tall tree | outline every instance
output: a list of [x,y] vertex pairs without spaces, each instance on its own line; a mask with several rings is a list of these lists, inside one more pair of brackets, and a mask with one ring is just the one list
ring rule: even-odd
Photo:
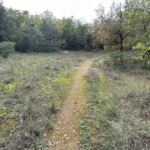
[[[101,5],[100,4],[99,9],[96,10],[99,20],[101,24],[101,29],[103,34],[100,35],[104,38],[104,40],[105,48],[115,50],[120,49],[121,53],[123,52],[123,49],[125,49],[125,45],[126,43],[125,41],[130,34],[129,30],[130,24],[126,18],[126,12],[127,11],[123,10],[121,3],[119,4],[113,2],[112,6],[110,8],[110,12],[106,14],[105,15],[105,10],[103,6]],[[123,64],[123,59],[122,61],[122,66]]]
[[100,43],[104,43],[104,41],[102,39],[100,40],[101,35],[100,30],[100,21],[99,20],[95,20],[93,24],[89,26],[89,28],[92,38],[92,45],[94,49],[98,49],[100,45]]
[[70,50],[73,49],[78,49],[77,32],[76,23],[73,17],[69,17],[71,18],[63,18],[62,21],[63,25],[63,29],[62,38],[65,39],[67,46],[66,44],[66,49]]
[[88,25],[86,24],[81,24],[83,23],[79,20],[78,19],[77,26],[77,31],[78,41],[80,45],[80,48],[83,49],[85,48],[86,42],[88,31]]
[[43,50],[45,49],[46,51],[50,51],[57,50],[63,45],[65,41],[62,39],[61,40],[61,35],[60,31],[56,28],[55,23],[50,23],[46,21],[48,20],[44,20],[44,21],[41,27],[41,31],[44,35]]
[[132,46],[138,43],[139,42],[147,43],[150,39],[150,21],[150,1],[148,0],[126,0],[125,11],[126,9],[126,17],[128,21],[129,23],[130,21],[131,28],[129,29],[132,34],[130,37],[130,41],[129,42]]
[[6,33],[4,31],[4,27],[6,15],[6,9],[2,6],[4,5],[0,4],[0,42],[5,40],[5,35]]

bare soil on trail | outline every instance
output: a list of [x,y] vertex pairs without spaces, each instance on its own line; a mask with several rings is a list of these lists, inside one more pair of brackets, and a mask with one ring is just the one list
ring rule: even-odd
[[87,97],[84,95],[84,89],[83,91],[84,85],[83,76],[85,76],[90,68],[90,66],[93,60],[88,60],[79,68],[75,68],[78,70],[77,73],[77,74],[72,84],[72,88],[70,90],[62,108],[58,114],[57,119],[57,120],[54,124],[54,128],[49,135],[48,134],[47,140],[49,144],[48,148],[45,149],[48,150],[74,150],[79,149],[78,145],[79,139],[78,135],[79,133],[79,123],[81,119],[82,115],[82,114],[84,111],[84,106],[86,106]]

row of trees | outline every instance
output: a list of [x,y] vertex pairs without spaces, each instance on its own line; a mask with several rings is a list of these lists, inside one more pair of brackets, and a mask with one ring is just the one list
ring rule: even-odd
[[93,38],[91,33],[89,29],[89,24],[85,23],[84,24],[82,20],[75,20],[74,17],[65,18],[61,19],[56,19],[56,17],[50,11],[46,11],[39,15],[30,15],[28,11],[21,11],[10,9],[8,9],[2,6],[0,6],[0,42],[5,41],[17,42],[15,47],[16,51],[22,52],[35,51],[40,51],[47,52],[56,51],[60,49],[75,50],[83,49],[88,50],[90,50],[94,48],[98,48],[93,44],[92,45]]
[[124,50],[130,49],[139,42],[146,43],[150,40],[150,0],[125,0],[124,8],[122,4],[113,3],[108,13],[105,13],[105,9],[101,4],[96,11],[97,17],[93,24],[88,24],[81,20],[77,20],[72,17],[60,19],[57,19],[50,11],[46,11],[39,15],[30,15],[28,11],[20,11],[6,8],[0,5],[0,42],[6,41],[17,42],[15,47],[16,51],[24,52],[33,51],[39,51],[48,52],[55,51],[60,49],[75,50],[80,50],[82,49],[87,50],[98,49],[103,48],[107,50],[121,50],[121,52]]

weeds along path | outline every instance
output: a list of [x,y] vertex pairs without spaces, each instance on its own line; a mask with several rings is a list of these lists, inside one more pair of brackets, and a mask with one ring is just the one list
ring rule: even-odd
[[82,68],[78,68],[77,67],[78,71],[71,88],[65,101],[61,111],[60,111],[58,115],[57,120],[55,123],[53,131],[49,134],[48,138],[47,138],[49,145],[46,149],[47,150],[74,150],[78,149],[78,145],[79,137],[78,139],[79,130],[79,126],[78,126],[84,110],[84,107],[86,104],[87,99],[85,95],[84,97],[84,93],[83,89],[84,85],[83,76],[87,74],[89,68],[93,60],[88,60],[80,67]]

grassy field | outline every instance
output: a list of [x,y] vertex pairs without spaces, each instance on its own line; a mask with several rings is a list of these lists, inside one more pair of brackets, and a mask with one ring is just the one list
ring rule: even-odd
[[67,92],[70,87],[76,72],[75,67],[79,66],[86,60],[93,57],[94,55],[93,53],[79,52],[61,52],[63,53],[47,54],[38,53],[28,54],[22,54],[16,53],[11,55],[8,59],[4,59],[0,64],[0,129],[0,149],[20,150],[31,148],[37,149],[41,149],[47,146],[47,143],[43,140],[46,135],[48,131],[53,129],[53,123],[56,119],[56,115],[59,110],[60,109]]
[[63,104],[75,78],[76,72],[76,68],[80,67],[86,60],[90,60],[92,58],[96,58],[93,63],[88,73],[84,78],[85,87],[81,89],[87,97],[87,104],[84,109],[85,110],[80,122],[80,140],[79,149],[84,150],[137,150],[150,150],[150,67],[147,65],[140,59],[136,57],[130,52],[125,53],[124,66],[120,66],[118,62],[114,62],[114,59],[111,59],[107,53],[71,52],[63,51],[65,52],[52,54],[34,53],[26,54],[14,53],[7,59],[2,60],[0,63],[0,140],[0,149],[5,150],[22,150],[33,149],[38,150],[43,149],[48,146],[46,139],[47,135],[55,126],[55,120],[57,119],[57,115]]
[[81,131],[80,134],[80,144],[81,150],[121,150],[150,150],[150,75],[150,71],[148,67],[146,70],[142,69],[143,63],[141,59],[139,59],[130,53],[126,53],[126,59],[124,62],[124,67],[120,67],[122,68],[112,66],[112,62],[107,54],[102,56],[93,63],[93,67],[97,68],[97,71],[89,71],[88,75],[85,77],[87,89],[86,94],[88,98],[88,102],[85,113],[83,114],[83,118],[80,124]]

